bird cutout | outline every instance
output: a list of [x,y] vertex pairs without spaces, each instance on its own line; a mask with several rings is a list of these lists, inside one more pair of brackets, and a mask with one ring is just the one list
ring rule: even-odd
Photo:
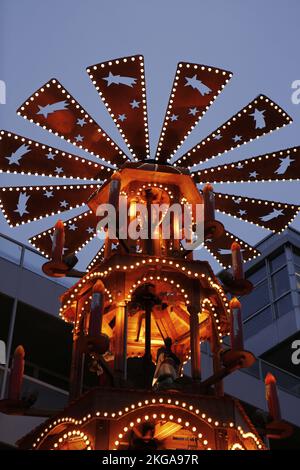
[[[37,175],[84,179],[96,179],[104,181],[112,174],[114,170],[99,163],[93,162],[77,156],[63,152],[55,148],[46,146],[42,143],[30,140],[18,135],[4,131],[0,131],[0,170],[10,172],[32,175]],[[12,166],[10,158],[16,165]],[[26,158],[20,159],[26,154]]]
[[[264,95],[260,95],[243,108],[235,115],[186,153],[175,163],[178,166],[189,167],[193,172],[193,166],[211,159],[213,159],[239,146],[279,128],[291,123],[291,118],[276,104]],[[262,105],[264,109],[264,118],[267,124],[263,127],[259,127],[253,126],[253,116],[250,117],[249,110],[261,108]],[[215,141],[214,136],[222,133],[222,139]]]
[[47,118],[49,114],[51,114],[57,111],[65,110],[68,106],[70,104],[66,102],[66,100],[62,101],[60,101],[50,104],[48,104],[44,106],[38,105],[39,111],[35,114],[41,115],[45,118]]
[[[300,147],[298,146],[254,157],[241,161],[213,167],[193,173],[194,182],[203,184],[207,182],[212,183],[248,182],[251,181],[295,181],[299,180],[300,170]],[[243,166],[242,170],[240,167],[241,163]]]
[[29,213],[27,209],[27,203],[30,196],[31,195],[27,195],[26,192],[22,193],[19,194],[18,200],[17,207],[15,210],[20,216],[22,218],[24,214],[29,214]]
[[133,157],[140,160],[150,157],[149,137],[147,115],[147,108],[144,71],[144,58],[140,55],[136,55],[88,66],[87,72],[100,97],[120,132]]
[[119,85],[122,84],[127,86],[132,87],[136,84],[137,79],[132,77],[128,77],[119,75],[113,75],[110,71],[108,76],[102,79],[107,81],[107,86],[109,86],[113,84]]
[[259,129],[266,127],[266,123],[264,115],[265,114],[265,110],[258,110],[256,107],[253,113],[250,113],[250,116],[252,116],[255,122],[255,128],[261,128]]
[[284,215],[284,213],[282,209],[278,209],[280,210],[274,208],[271,212],[264,216],[260,217],[260,220],[264,222],[267,222],[274,219]]
[[209,94],[212,92],[211,88],[210,88],[204,84],[201,80],[197,79],[197,74],[196,74],[192,77],[185,77],[186,82],[185,86],[190,86],[194,89],[198,90],[198,91],[202,96],[208,94]]
[[[62,85],[58,80],[52,79],[26,100],[20,107],[17,112],[26,119],[28,119],[51,132],[108,163],[110,163],[115,167],[124,163],[128,158],[124,153],[106,134]],[[57,103],[61,103],[67,99],[68,103],[68,107],[59,110]],[[78,120],[84,118],[87,124],[81,127],[77,125]],[[45,108],[45,113],[38,112],[41,108]],[[55,112],[50,113],[51,110],[55,110]]]
[[290,158],[290,156],[288,156],[286,157],[278,159],[280,160],[280,164],[276,171],[275,172],[277,175],[281,175],[285,174],[287,170],[291,164],[291,163],[295,161],[295,160]]
[[20,161],[24,155],[26,155],[29,151],[30,153],[30,146],[25,144],[22,144],[16,151],[12,152],[10,156],[8,157],[4,157],[8,160],[9,164],[10,165],[14,164],[18,166],[20,166]]
[[[76,216],[64,221],[64,224],[66,232],[66,244],[67,244],[69,253],[73,252],[78,253],[90,241],[96,236],[95,228],[88,232],[88,228],[96,227],[97,219],[93,212],[91,210],[87,210]],[[39,251],[48,258],[51,256],[52,246],[53,227],[49,227],[49,228],[30,238],[29,242]],[[76,235],[73,233],[76,232]]]
[[[203,116],[227,84],[232,76],[231,72],[203,65],[182,62],[178,64],[167,108],[155,158],[162,164],[172,158],[177,150],[185,140],[193,128]],[[170,119],[170,116],[178,116],[178,119]]]
[[[0,195],[3,213],[8,222],[11,226],[15,226],[36,220],[68,210],[85,205],[91,195],[99,186],[91,184],[86,185],[82,184],[67,186],[56,186],[22,187],[2,188]],[[52,196],[49,197],[45,196],[46,191],[52,191]]]
[[[237,207],[236,200],[236,196],[220,193],[215,193],[215,207],[218,212],[233,216],[273,231],[282,231],[296,216],[299,210],[298,206],[270,201],[262,201],[251,197],[239,197],[239,202]],[[280,220],[276,220],[276,213],[277,217],[282,216]]]
[[[85,205],[100,184],[92,184],[95,180],[100,183],[110,177],[116,168],[120,168],[128,158],[94,121],[71,95],[57,80],[52,79],[29,97],[19,109],[18,114],[43,128],[103,160],[103,165],[58,150],[5,131],[0,131],[0,171],[63,178],[86,178],[86,184],[51,185],[46,184],[35,187],[2,188],[1,194],[1,205],[4,216],[12,227]],[[144,60],[142,56],[131,56],[91,66],[87,71],[100,96],[125,140],[134,158],[144,162],[149,155],[149,146],[144,69]],[[224,88],[232,76],[230,72],[212,67],[181,62],[177,68],[156,155],[157,163],[165,163],[175,156],[175,152]],[[291,119],[281,108],[264,95],[260,95],[186,154],[173,165],[188,167],[214,157],[290,123]],[[300,172],[300,147],[295,147],[191,173],[195,183],[218,182],[246,182],[297,179]],[[222,195],[222,201],[216,193],[215,201],[217,210],[275,231],[280,231],[291,221],[298,211],[298,207],[270,201],[259,201],[238,196]],[[88,215],[80,215],[66,222],[67,245],[70,252],[78,250],[96,235],[96,221],[91,211],[87,211]],[[224,267],[231,264],[231,244],[235,239],[241,244],[245,261],[258,255],[258,251],[227,231],[218,240],[206,240],[205,246]],[[45,230],[35,240],[44,254],[51,252],[51,239]],[[89,266],[95,265],[102,257],[103,247]],[[47,247],[43,245],[44,239],[49,241]],[[27,152],[19,158],[22,151]]]

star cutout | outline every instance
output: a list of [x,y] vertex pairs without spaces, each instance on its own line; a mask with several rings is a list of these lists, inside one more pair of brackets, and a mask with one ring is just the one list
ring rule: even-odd
[[247,213],[247,211],[245,210],[240,209],[238,212],[240,216],[246,215]]
[[239,170],[244,168],[244,165],[241,163],[239,163],[235,166],[237,167],[235,168]]
[[189,108],[189,112],[188,114],[195,116],[196,116],[196,114],[200,112],[198,110],[195,106],[194,108]]
[[64,200],[65,201],[60,201],[60,207],[67,208],[69,204],[68,202]]
[[54,160],[55,154],[50,151],[48,152],[50,153],[46,154],[48,160]]
[[61,173],[63,173],[63,168],[59,167],[56,167],[55,172],[56,173],[59,175]]
[[86,126],[86,123],[85,118],[80,119],[79,117],[77,120],[77,125],[80,125],[78,126],[83,127],[85,124]]
[[125,114],[119,114],[118,119],[119,121],[124,122],[127,118]]
[[130,104],[132,109],[139,108],[140,103],[141,102],[134,99]]
[[83,140],[83,135],[82,137],[79,133],[75,138],[76,142],[79,143],[77,142],[82,142]]
[[235,135],[233,138],[233,140],[235,143],[241,141],[242,137],[239,135]]
[[219,140],[223,137],[222,136],[221,134],[217,134],[212,138],[215,140]]
[[254,171],[250,173],[249,174],[249,178],[256,178],[258,175],[259,174],[255,171]]
[[94,233],[94,228],[92,227],[88,227],[86,230],[89,234]]
[[75,231],[78,227],[73,223],[69,225],[69,229],[73,231]]
[[49,198],[54,197],[53,192],[54,191],[48,191],[46,190],[44,194],[45,197]]
[[171,122],[177,121],[178,119],[178,115],[173,114],[170,118]]

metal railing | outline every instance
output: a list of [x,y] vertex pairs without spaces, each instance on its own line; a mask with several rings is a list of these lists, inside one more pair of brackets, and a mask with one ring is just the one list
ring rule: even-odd
[[18,266],[35,273],[42,277],[44,277],[50,282],[60,285],[70,287],[75,281],[71,278],[63,278],[51,279],[44,274],[42,270],[42,265],[45,263],[46,259],[40,252],[31,247],[11,238],[11,237],[0,233],[0,257]]

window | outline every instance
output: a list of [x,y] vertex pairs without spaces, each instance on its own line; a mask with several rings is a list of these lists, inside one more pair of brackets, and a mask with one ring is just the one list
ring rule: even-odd
[[281,252],[275,256],[271,258],[270,257],[269,263],[270,261],[270,271],[273,272],[285,265],[286,265],[286,261],[285,252]]
[[19,344],[23,345],[25,350],[25,362],[26,366],[25,373],[33,376],[59,387],[62,387],[68,383],[63,380],[69,378],[72,344],[71,326],[56,317],[47,314],[19,301],[17,311],[16,320],[13,337],[12,353]]
[[299,266],[300,266],[300,249],[296,247],[293,247],[293,251],[294,263]]
[[266,280],[254,288],[252,292],[244,298],[241,299],[242,303],[243,318],[245,319],[252,315],[256,312],[261,309],[269,303],[270,303],[270,299],[268,285]]
[[266,278],[267,275],[265,263],[253,272],[248,275],[247,274],[247,279],[255,285],[259,283],[261,281]]
[[272,284],[274,292],[274,297],[275,299],[290,290],[290,284],[288,271],[286,266],[272,275]]
[[0,296],[0,340],[7,342],[8,336],[10,322],[12,311],[14,299],[1,293]]
[[290,294],[287,295],[283,297],[275,303],[276,313],[277,317],[280,317],[292,311],[294,307],[293,306],[292,299]]
[[298,290],[300,291],[300,269],[299,272],[296,272],[296,285]]
[[270,306],[269,306],[253,317],[246,322],[244,323],[243,330],[245,339],[256,334],[271,324],[272,320],[272,310]]

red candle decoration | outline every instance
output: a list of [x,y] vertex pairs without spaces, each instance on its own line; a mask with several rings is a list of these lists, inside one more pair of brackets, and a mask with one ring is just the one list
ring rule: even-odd
[[93,336],[93,337],[97,336],[101,333],[103,313],[104,299],[105,289],[104,285],[101,280],[97,280],[93,288],[92,295],[90,311],[89,330],[89,336]]
[[60,220],[58,220],[56,224],[55,224],[53,237],[52,242],[52,260],[56,262],[62,262],[63,252],[65,240],[64,223]]
[[236,242],[233,242],[231,246],[232,258],[232,268],[233,276],[235,280],[240,280],[244,279],[243,257],[242,254],[240,245]]
[[16,349],[14,353],[10,374],[9,386],[8,393],[8,400],[19,400],[20,398],[23,379],[24,369],[25,359],[24,361],[25,353],[23,346],[19,345]]
[[215,204],[213,186],[208,183],[204,186],[203,190],[204,208],[204,220],[206,223],[215,220]]
[[241,304],[238,299],[234,297],[230,301],[231,322],[230,327],[231,349],[234,350],[240,350],[240,351],[244,350],[243,331],[242,323]]
[[267,373],[265,380],[266,399],[267,403],[269,412],[271,416],[274,421],[280,421],[281,419],[281,414],[280,407],[277,390],[276,379],[271,373]]

